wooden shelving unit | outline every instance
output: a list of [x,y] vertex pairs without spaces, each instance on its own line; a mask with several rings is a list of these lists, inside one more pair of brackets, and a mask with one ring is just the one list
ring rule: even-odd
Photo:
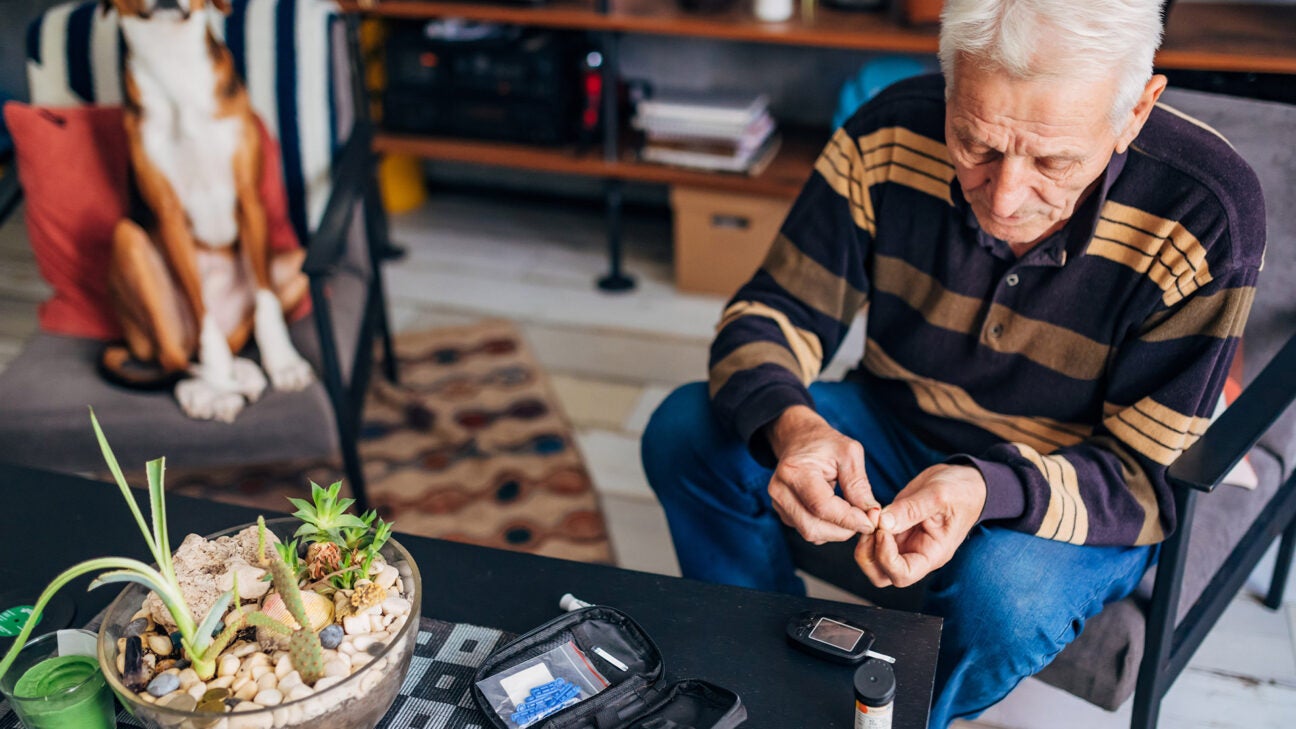
[[[728,11],[706,14],[685,12],[675,0],[551,0],[535,6],[485,2],[439,2],[427,0],[379,0],[373,8],[363,8],[354,0],[341,0],[342,9],[372,17],[396,19],[428,19],[446,17],[599,33],[604,44],[606,87],[617,77],[617,39],[624,34],[644,34],[879,52],[936,53],[938,42],[936,27],[910,27],[897,23],[887,12],[851,12],[818,6],[812,16],[798,15],[783,23],[762,23],[753,18],[748,2],[737,1]],[[620,183],[629,181],[692,186],[749,194],[788,198],[795,196],[811,172],[813,162],[827,137],[827,130],[792,130],[784,130],[784,143],[776,159],[762,174],[754,176],[696,171],[641,162],[614,130],[606,137],[601,149],[583,151],[473,140],[380,133],[374,138],[377,151],[412,154],[426,158],[603,178],[607,183],[610,274],[599,284],[613,289],[632,285],[620,272]],[[1156,61],[1158,68],[1296,74],[1296,10],[1287,6],[1228,3],[1177,3],[1171,6],[1164,43]],[[616,121],[615,105],[605,105],[605,117]]]
[[378,152],[409,154],[431,159],[627,181],[689,186],[723,191],[784,198],[794,198],[808,178],[814,161],[827,140],[827,130],[783,129],[783,142],[777,156],[761,174],[756,176],[701,171],[639,161],[630,145],[621,145],[617,160],[607,161],[598,150],[579,151],[571,147],[546,147],[468,139],[387,133],[377,135],[374,146]]

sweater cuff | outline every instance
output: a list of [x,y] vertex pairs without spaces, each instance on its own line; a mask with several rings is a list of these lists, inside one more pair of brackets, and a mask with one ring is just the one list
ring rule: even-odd
[[738,408],[734,423],[734,428],[741,440],[746,443],[753,458],[764,467],[773,468],[777,463],[763,428],[772,422],[786,410],[795,405],[804,405],[814,408],[813,399],[806,389],[786,384],[779,384],[764,388],[752,396]]
[[986,483],[986,499],[979,522],[994,520],[1008,520],[1020,518],[1025,510],[1025,487],[1018,475],[1011,467],[999,462],[985,460],[964,454],[950,456],[945,462],[952,465],[968,465],[978,469]]

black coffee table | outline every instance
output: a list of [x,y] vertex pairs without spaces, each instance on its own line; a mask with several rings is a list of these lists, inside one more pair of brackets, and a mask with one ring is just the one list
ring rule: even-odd
[[[894,729],[925,728],[942,621],[935,617],[749,590],[398,534],[397,538],[415,556],[424,580],[423,616],[449,621],[474,623],[520,634],[558,615],[558,598],[567,591],[589,602],[614,606],[633,616],[656,641],[664,656],[666,679],[703,678],[738,692],[748,709],[752,729],[821,729],[852,726],[852,668],[829,664],[794,651],[782,638],[785,619],[807,608],[829,610],[871,627],[877,635],[876,650],[896,657],[897,692]],[[38,593],[55,574],[82,559],[112,555],[151,560],[138,529],[115,485],[71,476],[0,464],[0,530],[7,555],[0,562],[0,589]],[[173,495],[168,497],[169,529],[173,548],[190,532],[204,534],[255,520],[257,512],[241,507]],[[112,587],[86,593],[87,577],[62,590],[76,605],[75,624],[86,622],[117,594]],[[141,510],[148,517],[147,496],[139,491]]]

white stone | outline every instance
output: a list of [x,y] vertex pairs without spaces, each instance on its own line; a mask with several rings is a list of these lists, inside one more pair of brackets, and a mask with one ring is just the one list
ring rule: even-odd
[[350,675],[351,671],[351,665],[354,665],[354,662],[350,665],[342,663],[340,660],[334,660],[325,664],[323,672],[324,676],[345,677]]
[[370,628],[370,632],[380,632],[386,627],[382,621],[382,616],[379,607],[379,614],[373,614],[369,615]]
[[275,706],[283,702],[283,695],[278,689],[264,689],[257,693],[252,701],[263,706]]
[[230,654],[239,658],[245,658],[255,653],[259,653],[263,658],[266,658],[264,653],[260,653],[260,646],[254,642],[248,641],[239,641],[229,651]]
[[250,674],[253,680],[260,680],[265,674],[273,674],[273,668],[267,664],[261,664],[263,665],[252,666]]
[[174,647],[170,638],[164,635],[151,634],[148,639],[148,644],[151,651],[158,656],[168,656]]
[[286,654],[275,663],[274,672],[277,678],[281,679],[294,670],[289,656]]
[[352,656],[351,669],[352,672],[358,671],[362,667],[369,663],[373,657],[366,653],[358,652]]
[[371,647],[379,642],[374,634],[357,636],[354,640],[353,645],[357,653],[358,652],[367,652]]
[[[234,692],[234,696],[244,702],[251,702],[252,700],[261,689],[255,682],[250,681]],[[237,706],[244,706],[242,703]]]
[[236,561],[231,563],[228,570],[217,578],[217,584],[222,592],[228,591],[233,588],[234,576],[238,577],[239,597],[244,600],[258,599],[265,595],[271,587],[271,583],[262,581],[262,577],[266,574],[266,570],[250,565],[242,561]]
[[236,675],[231,683],[228,687],[232,693],[236,693],[245,686],[250,684],[254,684],[253,680],[250,675],[243,675],[240,671],[240,675]]
[[289,701],[296,701],[307,697],[314,693],[310,686],[303,684],[298,684],[290,689],[285,697]]
[[392,615],[404,615],[410,612],[412,605],[410,601],[400,597],[388,597],[381,603],[383,612]]
[[375,583],[386,589],[392,588],[399,577],[399,572],[395,567],[388,565],[381,570],[374,578]]
[[349,635],[356,635],[370,632],[372,627],[367,615],[345,616],[342,622],[345,633]]
[[347,675],[333,676],[325,675],[325,676],[317,680],[314,686],[314,690],[318,692],[323,691],[335,685],[343,680],[349,674],[349,670]]
[[219,661],[217,673],[218,676],[232,676],[236,674],[240,666],[240,659],[232,655],[222,655]]
[[256,684],[261,690],[276,688],[278,684],[278,678],[275,674],[267,672],[257,679]]
[[178,675],[181,689],[186,690],[195,683],[200,681],[197,673],[191,668],[187,668],[180,671]]
[[253,712],[265,708],[250,701],[245,700],[235,706],[231,713],[227,718],[229,729],[271,729],[273,725],[273,717],[269,714],[261,714],[238,716],[247,712]]
[[301,711],[296,707],[290,706],[286,706],[275,710],[273,714],[276,727],[283,727],[299,723],[301,719]]
[[184,691],[196,700],[200,701],[207,690],[207,685],[203,682],[200,681],[193,684]]
[[277,688],[283,693],[287,694],[295,687],[304,684],[298,671],[293,670],[279,680]]
[[[253,653],[244,660],[244,665],[248,665],[254,667],[264,665],[270,665],[270,657],[262,652],[258,651]],[[254,650],[259,647],[254,643],[247,643],[247,645],[252,646]]]
[[219,676],[207,682],[208,689],[221,688],[229,689],[233,685],[235,678],[234,676],[227,675],[223,676]]

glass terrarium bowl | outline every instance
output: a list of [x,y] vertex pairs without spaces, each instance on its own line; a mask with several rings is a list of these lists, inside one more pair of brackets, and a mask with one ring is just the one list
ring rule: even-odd
[[[381,549],[382,557],[399,571],[411,605],[411,611],[405,623],[389,643],[366,664],[341,682],[298,700],[259,710],[226,713],[188,712],[147,703],[125,687],[116,669],[118,639],[146,596],[147,588],[131,583],[108,607],[98,637],[98,660],[108,684],[130,713],[147,729],[287,729],[328,726],[362,729],[375,726],[394,702],[410,663],[417,637],[421,611],[422,587],[419,570],[409,552],[392,538]],[[287,543],[300,522],[291,518],[266,520],[266,528]],[[250,525],[246,524],[209,535],[208,539],[233,535]]]

